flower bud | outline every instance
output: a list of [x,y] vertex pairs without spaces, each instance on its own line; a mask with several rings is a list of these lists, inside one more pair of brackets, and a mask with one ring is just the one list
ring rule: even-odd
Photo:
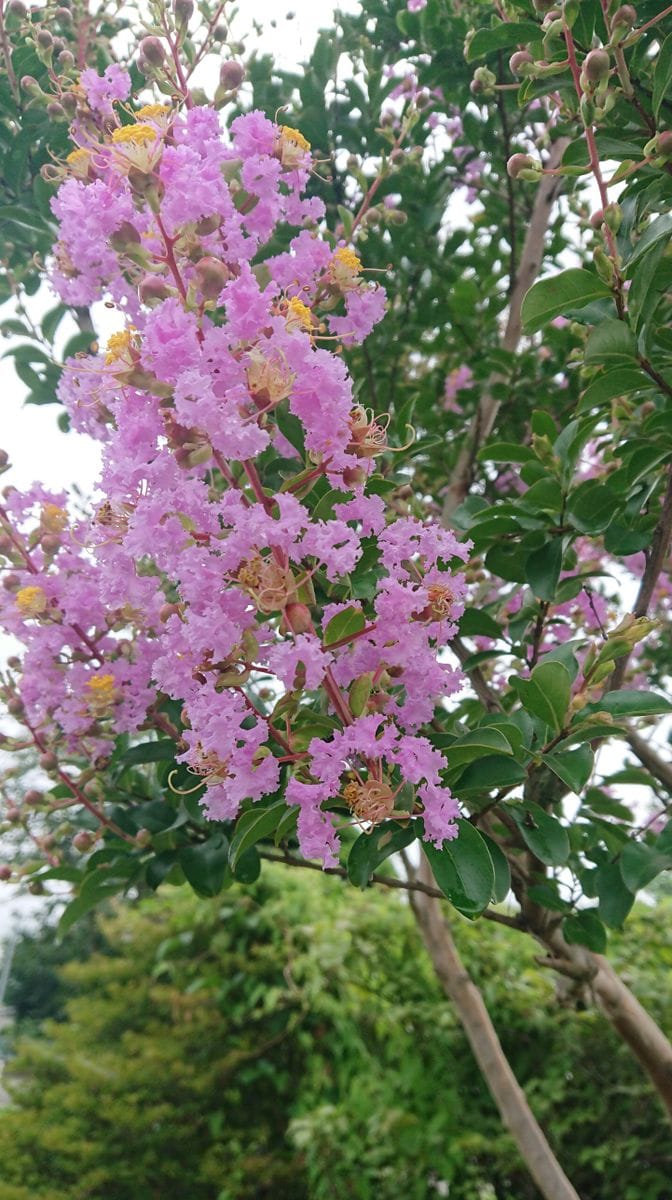
[[9,881],[12,876],[12,870],[10,866],[6,864],[0,864],[0,881],[5,882]]
[[298,603],[289,603],[284,610],[286,620],[289,627],[294,634],[307,633],[312,629],[312,619],[310,611],[306,605]]
[[637,13],[635,9],[632,5],[623,5],[616,10],[611,19],[611,33],[614,40],[619,41],[631,31],[635,26],[637,22]]
[[656,152],[662,157],[666,159],[672,158],[672,131],[664,131],[659,134],[656,140]]
[[58,760],[55,754],[51,751],[47,751],[40,755],[39,762],[40,767],[45,771],[50,772],[56,769],[58,765]]
[[65,72],[71,69],[75,64],[75,60],[74,56],[70,50],[65,49],[58,54],[57,63],[60,69]]
[[618,233],[623,219],[623,212],[619,204],[615,202],[611,202],[604,210],[602,215],[604,222],[613,234]]
[[84,830],[79,830],[72,839],[72,844],[74,848],[83,853],[87,852],[93,844],[95,839],[91,832]]
[[27,6],[20,0],[11,0],[8,6],[7,10],[7,14],[22,19],[27,16]]
[[540,177],[542,170],[540,162],[531,156],[523,153],[515,153],[507,160],[507,173],[513,179],[536,180]]
[[160,39],[155,36],[149,36],[142,39],[139,45],[139,56],[151,66],[156,67],[161,67],[165,59],[165,49]]
[[174,0],[174,12],[177,25],[184,30],[193,14],[194,8],[194,4],[193,0]]
[[212,38],[215,43],[220,44],[224,43],[227,39],[228,31],[225,25],[219,24],[214,29],[212,33]]
[[529,68],[534,66],[534,60],[531,55],[527,50],[519,50],[513,53],[509,61],[509,68],[514,75],[525,76],[531,73]]
[[43,793],[35,789],[29,789],[24,795],[23,800],[25,804],[31,807],[36,807],[42,804],[44,797]]
[[594,49],[589,52],[584,61],[583,70],[589,82],[593,84],[598,83],[608,76],[611,68],[611,62],[610,57],[607,51],[603,49]]
[[113,250],[117,253],[124,253],[130,246],[141,245],[141,240],[140,235],[132,224],[125,220],[110,236],[110,244]]
[[227,60],[221,63],[220,70],[220,84],[225,88],[232,91],[237,89],[242,83],[245,77],[245,71],[243,65],[233,60]]
[[478,67],[475,72],[470,87],[472,94],[480,95],[492,94],[496,81],[496,77],[492,71],[486,67]]
[[197,286],[205,299],[216,300],[225,285],[231,278],[231,274],[225,263],[212,256],[206,256],[197,263],[195,270]]
[[21,77],[20,84],[21,88],[32,96],[37,97],[42,96],[42,90],[36,79],[30,75],[25,75]]
[[142,848],[149,846],[152,840],[152,834],[148,829],[142,828],[137,833],[135,837],[136,846],[137,845]]
[[54,40],[51,34],[47,29],[41,28],[37,34],[36,38],[37,44],[44,52],[52,49],[54,44]]
[[47,115],[53,120],[67,120],[67,115],[62,105],[56,101],[52,101],[47,106]]
[[166,603],[161,606],[159,610],[159,620],[164,623],[173,615],[179,615],[181,611],[181,606],[176,603]]
[[12,573],[4,577],[3,582],[3,587],[6,591],[14,593],[20,589],[21,585],[21,581],[20,577],[13,573]]
[[170,288],[167,282],[163,276],[158,275],[146,274],[141,280],[138,287],[139,298],[143,304],[149,305],[166,299],[170,294]]
[[8,453],[4,449],[0,449],[0,469],[4,468],[8,465],[9,461],[9,457]]
[[613,285],[615,278],[615,267],[612,259],[607,256],[601,246],[597,245],[593,253],[593,258],[597,273],[604,282],[609,286]]

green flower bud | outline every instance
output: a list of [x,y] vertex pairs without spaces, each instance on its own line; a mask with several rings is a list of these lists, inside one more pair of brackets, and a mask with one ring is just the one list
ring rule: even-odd
[[522,153],[515,153],[507,160],[507,173],[513,179],[520,179],[537,182],[541,176],[542,170],[541,162],[530,155]]
[[522,77],[530,77],[534,72],[534,68],[535,64],[532,55],[526,50],[519,50],[514,52],[509,60],[509,68],[513,74]]
[[610,57],[607,51],[602,49],[594,49],[589,52],[584,61],[583,70],[590,83],[594,84],[599,82],[608,77],[611,67],[611,62]]

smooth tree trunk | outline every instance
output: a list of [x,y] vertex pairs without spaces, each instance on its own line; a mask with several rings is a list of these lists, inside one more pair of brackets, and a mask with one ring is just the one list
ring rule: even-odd
[[[545,1200],[580,1200],[579,1195],[563,1171],[534,1115],[506,1057],[480,992],[461,961],[438,900],[421,892],[409,892],[411,905],[422,938],[439,981],[446,995],[453,1003],[476,1060],[499,1111],[503,1123],[513,1138],[525,1164]],[[433,882],[429,868],[423,868],[427,883]]]

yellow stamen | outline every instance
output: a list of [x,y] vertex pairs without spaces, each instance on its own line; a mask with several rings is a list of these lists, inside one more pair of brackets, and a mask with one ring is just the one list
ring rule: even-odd
[[69,153],[66,157],[66,162],[75,174],[82,176],[87,175],[90,159],[90,152],[82,148],[77,148]]
[[45,503],[42,507],[42,512],[40,518],[40,523],[43,529],[49,533],[60,533],[68,526],[68,516],[64,509],[52,503]]
[[45,591],[40,587],[35,585],[31,585],[23,588],[18,591],[15,598],[16,605],[23,616],[28,617],[36,617],[44,613],[48,605],[48,601]]
[[107,710],[115,703],[117,696],[114,677],[112,674],[93,675],[85,684],[90,694],[88,700],[89,708],[100,715]]
[[299,149],[304,152],[310,151],[311,147],[310,143],[298,129],[284,125],[280,127],[280,131],[283,138],[292,143]]
[[150,120],[159,120],[169,115],[172,111],[170,105],[156,104],[147,104],[139,109],[135,115],[141,123]]
[[362,265],[361,261],[354,251],[347,247],[339,247],[334,254],[334,259],[338,264],[354,274],[360,273],[362,269]]
[[131,328],[114,333],[109,337],[106,348],[105,361],[105,365],[110,365],[118,361],[129,361],[129,355],[131,350],[133,329]]
[[289,328],[297,326],[302,329],[310,332],[313,328],[313,320],[311,310],[298,297],[294,297],[289,300],[287,308],[287,324]]
[[112,134],[112,142],[115,144],[124,144],[141,145],[153,141],[157,138],[157,132],[152,126],[145,124],[133,124],[115,129]]

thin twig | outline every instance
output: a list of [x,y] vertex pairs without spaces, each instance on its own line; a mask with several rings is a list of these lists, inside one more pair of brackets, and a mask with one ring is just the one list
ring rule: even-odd
[[[446,895],[437,888],[416,880],[404,880],[394,876],[384,876],[374,872],[370,877],[370,883],[391,889],[420,892],[440,900],[446,900]],[[277,855],[262,850],[258,852],[262,859],[292,867],[317,871],[323,874],[335,876],[344,879],[348,879],[348,872],[343,867],[333,867],[323,868],[320,864],[297,858],[287,853]],[[483,911],[482,917],[517,930],[524,930],[524,924],[516,918],[490,909]]]

